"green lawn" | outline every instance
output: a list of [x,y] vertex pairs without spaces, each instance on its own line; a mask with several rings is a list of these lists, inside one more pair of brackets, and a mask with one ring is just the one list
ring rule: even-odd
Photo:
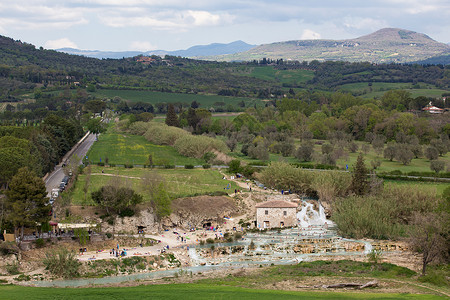
[[86,181],[86,174],[79,175],[76,183],[72,190],[68,192],[73,205],[94,205],[90,196],[91,192],[95,191],[112,181],[113,177],[107,174],[118,175],[122,183],[126,186],[131,186],[134,190],[143,195],[145,202],[150,200],[149,190],[143,186],[143,182],[141,178],[146,177],[146,173],[151,173],[164,180],[166,183],[168,193],[173,198],[185,197],[202,194],[207,194],[220,191],[232,193],[235,189],[240,189],[234,182],[230,182],[230,189],[225,189],[229,181],[223,180],[222,176],[218,170],[210,169],[155,169],[137,168],[127,169],[119,167],[107,168],[103,167],[91,166],[91,172],[86,199],[84,201],[84,193],[83,189]]
[[257,99],[241,97],[222,96],[216,95],[192,94],[168,93],[152,91],[132,90],[116,90],[100,89],[93,93],[96,97],[102,98],[105,97],[112,98],[116,96],[132,102],[145,102],[153,104],[165,102],[166,103],[174,103],[176,102],[189,104],[194,100],[198,102],[202,108],[208,108],[213,106],[217,102],[223,102],[227,105],[230,104],[234,106],[237,106],[239,102],[243,101],[246,103],[246,107],[253,106],[254,104],[262,106],[264,103]]
[[303,292],[285,291],[265,289],[255,289],[238,287],[220,286],[212,286],[205,284],[163,284],[159,285],[144,285],[133,287],[109,287],[101,288],[97,287],[83,288],[40,288],[17,286],[0,286],[0,299],[71,299],[77,299],[90,300],[99,299],[103,300],[124,299],[196,299],[260,299],[362,299],[444,299],[446,298],[433,295],[421,295],[405,293],[399,294],[363,293],[341,292]]
[[116,133],[106,133],[100,135],[98,139],[87,154],[89,161],[96,163],[100,161],[100,159],[104,162],[107,156],[109,163],[116,164],[146,164],[150,153],[153,157],[153,165],[159,165],[171,164],[174,165],[184,165],[188,164],[197,165],[205,164],[204,160],[186,157],[179,154],[173,147],[167,146],[155,145],[147,141],[143,136],[139,136]]

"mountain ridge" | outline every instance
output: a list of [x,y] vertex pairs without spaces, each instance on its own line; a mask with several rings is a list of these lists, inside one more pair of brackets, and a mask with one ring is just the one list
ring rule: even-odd
[[437,56],[446,55],[450,53],[450,46],[446,44],[435,41],[425,34],[403,29],[395,28],[384,28],[370,34],[351,39],[337,40],[329,40],[325,39],[315,40],[294,40],[261,45],[244,52],[234,54],[211,57],[204,57],[204,59],[211,59],[225,61],[242,61],[266,58],[277,59],[283,59],[305,61],[317,60],[322,61],[339,61],[339,60],[352,62],[361,61],[367,61],[375,63],[405,63],[425,60]]
[[72,48],[61,48],[55,50],[69,54],[80,55],[96,58],[103,59],[107,58],[118,59],[142,55],[146,56],[157,55],[161,56],[168,55],[179,56],[193,58],[203,56],[226,55],[249,50],[257,45],[248,44],[240,40],[229,43],[213,43],[206,45],[196,45],[187,49],[170,51],[162,50],[138,51],[112,51],[90,50],[84,50]]

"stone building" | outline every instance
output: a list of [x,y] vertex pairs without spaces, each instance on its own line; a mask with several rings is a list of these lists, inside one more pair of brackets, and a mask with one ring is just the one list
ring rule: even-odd
[[289,227],[293,226],[297,226],[297,221],[296,214],[298,205],[295,203],[282,200],[275,200],[261,203],[256,205],[256,222],[257,228],[263,229],[266,228]]

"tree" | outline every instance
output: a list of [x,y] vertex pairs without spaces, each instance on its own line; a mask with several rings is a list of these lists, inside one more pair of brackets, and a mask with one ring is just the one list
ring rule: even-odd
[[152,169],[153,167],[153,155],[151,154],[148,155],[147,165],[151,167]]
[[370,162],[372,167],[373,167],[374,170],[378,168],[381,164],[381,160],[377,158],[374,159],[370,161],[372,162]]
[[45,185],[41,178],[35,175],[36,174],[25,167],[18,170],[17,174],[12,179],[9,185],[9,190],[6,191],[7,199],[6,204],[8,212],[8,218],[14,226],[16,234],[19,227],[21,228],[20,237],[23,239],[24,226],[34,226],[37,222],[42,223],[50,220],[49,212],[51,210],[47,196],[46,198],[47,193]]
[[228,171],[231,173],[237,173],[241,172],[241,161],[236,159],[231,161],[230,162],[228,165],[229,166]]
[[191,102],[191,106],[190,107],[194,109],[196,109],[200,106],[198,102],[194,100],[194,101]]
[[405,165],[409,164],[414,157],[414,153],[410,150],[410,147],[406,144],[397,144],[395,148],[395,158],[399,161],[403,163]]
[[310,161],[312,160],[312,156],[314,149],[314,145],[311,143],[304,143],[300,145],[295,154],[295,157],[301,161]]
[[165,122],[168,126],[172,126],[179,127],[179,121],[174,108],[173,104],[169,104],[168,107]]
[[413,225],[409,235],[409,243],[414,250],[422,254],[422,275],[425,275],[427,265],[434,261],[439,261],[448,258],[448,249],[450,249],[450,243],[448,237],[450,230],[450,216],[445,212],[435,213],[437,212],[429,212],[425,214],[421,213],[416,213],[413,217],[412,225]]
[[436,160],[432,160],[430,163],[430,169],[435,172],[436,172],[436,174],[443,170],[444,170],[445,166],[445,162],[443,161]]
[[160,219],[164,217],[168,216],[172,213],[171,204],[171,200],[169,195],[166,190],[164,183],[161,182],[157,187],[155,191],[153,192],[152,203],[155,209],[156,216]]
[[117,185],[107,185],[102,187],[96,191],[91,193],[92,200],[107,211],[108,214],[115,213],[120,215],[125,209],[133,209],[137,204],[142,202],[143,197],[136,193],[132,189],[125,187],[121,187]]
[[231,151],[233,152],[235,149],[237,145],[237,141],[235,137],[231,137],[225,141],[226,144],[230,150]]
[[395,158],[396,152],[396,144],[394,143],[388,143],[385,149],[384,150],[384,158],[389,159],[391,161]]
[[368,185],[367,174],[368,172],[366,167],[364,163],[364,159],[362,155],[362,153],[360,153],[354,166],[350,188],[350,190],[354,192],[357,195],[363,195],[367,193],[368,191],[369,183]]
[[106,129],[103,122],[102,123],[102,118],[98,117],[96,118],[90,119],[87,123],[87,127],[90,132],[96,134],[96,135],[105,131]]
[[425,157],[431,161],[431,160],[435,160],[438,159],[439,155],[439,151],[434,147],[432,146],[430,146],[425,149]]

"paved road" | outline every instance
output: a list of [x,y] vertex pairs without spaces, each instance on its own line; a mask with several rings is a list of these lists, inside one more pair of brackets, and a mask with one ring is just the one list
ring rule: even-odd
[[[56,166],[53,172],[49,175],[45,181],[47,192],[50,193],[53,188],[57,188],[61,182],[65,175],[62,168],[62,162]],[[77,155],[80,159],[80,164],[84,156],[85,156],[92,145],[95,142],[96,138],[95,134],[91,134],[80,144],[73,147],[77,148],[73,151],[72,155]]]

